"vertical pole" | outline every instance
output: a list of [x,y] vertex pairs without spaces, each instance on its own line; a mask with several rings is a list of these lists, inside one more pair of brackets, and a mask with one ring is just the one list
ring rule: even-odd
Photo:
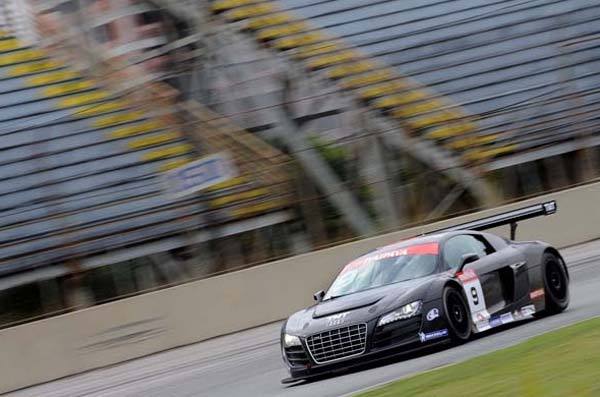
[[374,135],[367,139],[367,145],[363,148],[371,153],[371,157],[372,161],[369,165],[373,189],[375,192],[374,202],[376,205],[383,225],[388,229],[393,229],[397,227],[401,224],[401,217],[394,192],[393,180],[382,141],[378,136]]
[[83,0],[75,0],[76,9],[74,17],[76,25],[80,34],[80,38],[83,42],[83,48],[88,49],[85,52],[89,68],[93,75],[100,76],[98,61],[99,60],[96,53],[93,49],[96,45],[89,36],[87,18],[85,8],[86,8]]
[[38,287],[40,294],[41,303],[42,309],[44,314],[55,312],[63,308],[60,296],[60,289],[56,278],[51,278],[46,280],[42,280],[38,282]]

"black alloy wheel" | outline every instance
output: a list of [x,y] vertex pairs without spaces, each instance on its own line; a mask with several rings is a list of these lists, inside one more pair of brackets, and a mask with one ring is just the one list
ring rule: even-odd
[[562,260],[549,252],[543,255],[543,270],[545,299],[546,305],[546,310],[551,313],[556,313],[561,312],[566,309],[569,303],[569,288],[568,283],[569,281]]
[[443,294],[443,299],[445,315],[448,323],[450,336],[455,342],[465,342],[471,337],[471,318],[466,301],[462,292],[455,288],[451,287],[445,287]]

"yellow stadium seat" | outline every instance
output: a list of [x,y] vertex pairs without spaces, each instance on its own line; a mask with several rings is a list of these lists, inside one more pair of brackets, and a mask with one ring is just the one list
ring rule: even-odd
[[440,109],[442,107],[442,103],[433,99],[429,100],[420,102],[413,104],[408,104],[393,110],[393,116],[400,118],[408,118],[417,116],[426,113]]
[[350,78],[341,82],[341,85],[345,88],[349,89],[362,87],[388,80],[393,78],[394,74],[389,70],[379,70],[373,72]]
[[376,66],[372,63],[367,61],[360,61],[356,62],[331,68],[327,70],[327,76],[332,79],[336,79],[372,70]]
[[[423,99],[426,97],[426,93],[420,90],[414,90],[407,92],[398,94],[384,97],[378,99],[373,102],[373,106],[379,108],[389,108],[408,104],[412,102],[418,101]],[[401,114],[396,117],[403,117]]]
[[212,3],[211,8],[213,12],[221,12],[230,9],[244,6],[259,2],[260,0],[218,0]]
[[457,150],[461,150],[482,145],[494,142],[498,136],[497,134],[488,134],[490,135],[478,136],[471,136],[454,140],[447,143],[443,145],[449,149]]
[[339,42],[330,41],[326,41],[315,44],[303,46],[296,49],[295,53],[292,55],[297,59],[304,59],[315,56],[323,55],[332,52],[340,50],[344,48]]
[[167,157],[189,153],[193,151],[193,146],[189,144],[182,144],[179,145],[161,149],[146,153],[142,156],[143,160],[147,161],[151,161],[156,160]]
[[214,185],[209,187],[205,189],[204,190],[208,192],[214,191],[231,188],[232,187],[240,185],[247,182],[247,179],[243,176],[239,176]]
[[77,78],[77,73],[70,71],[58,71],[51,73],[30,77],[25,80],[25,85],[31,87],[61,82]]
[[99,101],[105,99],[109,97],[109,93],[105,91],[99,90],[87,93],[73,96],[63,99],[58,102],[58,106],[65,108],[83,105],[90,103]]
[[16,39],[7,39],[9,40],[4,40],[0,41],[0,52],[13,51],[23,47],[23,43],[20,41]]
[[235,218],[248,216],[286,206],[289,203],[285,200],[281,199],[276,199],[261,203],[245,206],[240,208],[236,208],[231,211],[231,215]]
[[38,60],[46,55],[43,51],[35,49],[26,50],[10,53],[0,55],[0,66],[4,66],[18,63],[36,60]]
[[380,84],[379,84],[362,89],[357,93],[361,99],[368,100],[386,95],[390,95],[403,90],[407,87],[405,83],[401,80],[395,80]]
[[7,75],[12,77],[16,77],[34,73],[52,70],[57,68],[62,65],[53,60],[42,60],[44,61],[33,62],[15,66],[11,68],[7,71]]
[[268,189],[264,188],[260,188],[242,192],[228,195],[211,200],[210,201],[210,206],[214,208],[219,207],[236,202],[245,200],[252,199],[267,195],[269,193]]
[[226,18],[230,21],[236,21],[271,13],[277,11],[275,7],[272,3],[266,3],[262,4],[257,4],[257,5],[240,8],[235,9],[230,11],[226,14]]
[[321,34],[317,32],[312,32],[308,33],[282,38],[274,42],[274,47],[280,50],[285,50],[299,47],[316,43],[325,40],[325,37]]
[[246,24],[246,28],[252,30],[256,30],[264,28],[270,26],[291,22],[293,19],[289,14],[285,13],[277,13],[264,16],[249,19],[248,23]]
[[[159,121],[154,120],[146,122],[140,124],[123,127],[113,131],[106,136],[111,139],[117,139],[146,133],[157,130],[164,127]],[[136,120],[135,118],[131,120]]]
[[407,120],[408,125],[415,129],[427,128],[442,123],[459,119],[463,116],[453,111],[445,110],[433,114],[418,118],[415,118]]
[[127,145],[129,149],[138,149],[165,143],[176,140],[182,138],[179,134],[175,132],[166,132],[164,133],[137,139],[128,143]]
[[481,145],[492,143],[498,139],[500,135],[496,134],[487,134],[489,135],[477,136],[473,137],[472,140],[472,144],[476,146]]
[[162,164],[158,169],[162,172],[166,172],[184,165],[192,161],[194,159],[190,158],[179,158],[172,161]]
[[518,145],[516,144],[507,145],[488,149],[482,150],[474,150],[470,151],[463,156],[468,161],[484,161],[500,155],[513,152],[518,149]]
[[93,127],[99,128],[111,126],[133,121],[138,120],[144,115],[139,112],[128,112],[126,113],[122,113],[111,115],[106,116],[95,120],[91,123]]
[[317,58],[313,60],[308,63],[308,67],[311,69],[316,69],[325,67],[345,62],[353,61],[359,57],[359,54],[356,52],[351,50],[347,50],[324,56]]
[[470,122],[466,121],[464,122],[451,124],[437,127],[432,129],[427,132],[426,137],[430,139],[445,139],[466,134],[475,131],[475,125]]
[[53,97],[58,96],[65,95],[77,92],[87,90],[93,87],[93,83],[90,81],[77,81],[79,82],[68,83],[52,86],[43,89],[41,93],[41,97]]
[[117,111],[122,109],[127,105],[121,101],[110,101],[95,105],[88,105],[74,110],[73,116],[78,117],[88,117],[102,114]]
[[302,22],[292,23],[263,29],[258,32],[257,37],[261,40],[270,40],[299,33],[307,30],[308,26]]

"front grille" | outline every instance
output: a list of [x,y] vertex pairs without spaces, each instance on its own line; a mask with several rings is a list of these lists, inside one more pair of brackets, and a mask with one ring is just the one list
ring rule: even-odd
[[367,324],[358,324],[324,332],[310,336],[306,340],[309,351],[314,361],[319,364],[328,362],[360,354],[364,352],[366,346]]

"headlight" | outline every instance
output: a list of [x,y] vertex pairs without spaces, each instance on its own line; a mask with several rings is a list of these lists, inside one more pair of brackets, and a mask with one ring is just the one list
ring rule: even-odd
[[381,317],[377,325],[380,326],[388,324],[398,320],[407,319],[416,315],[419,314],[422,306],[422,301],[419,300],[408,304],[400,308]]
[[301,346],[301,342],[299,338],[299,337],[291,335],[285,334],[284,335],[284,340],[283,338],[284,347],[290,347],[297,346]]

